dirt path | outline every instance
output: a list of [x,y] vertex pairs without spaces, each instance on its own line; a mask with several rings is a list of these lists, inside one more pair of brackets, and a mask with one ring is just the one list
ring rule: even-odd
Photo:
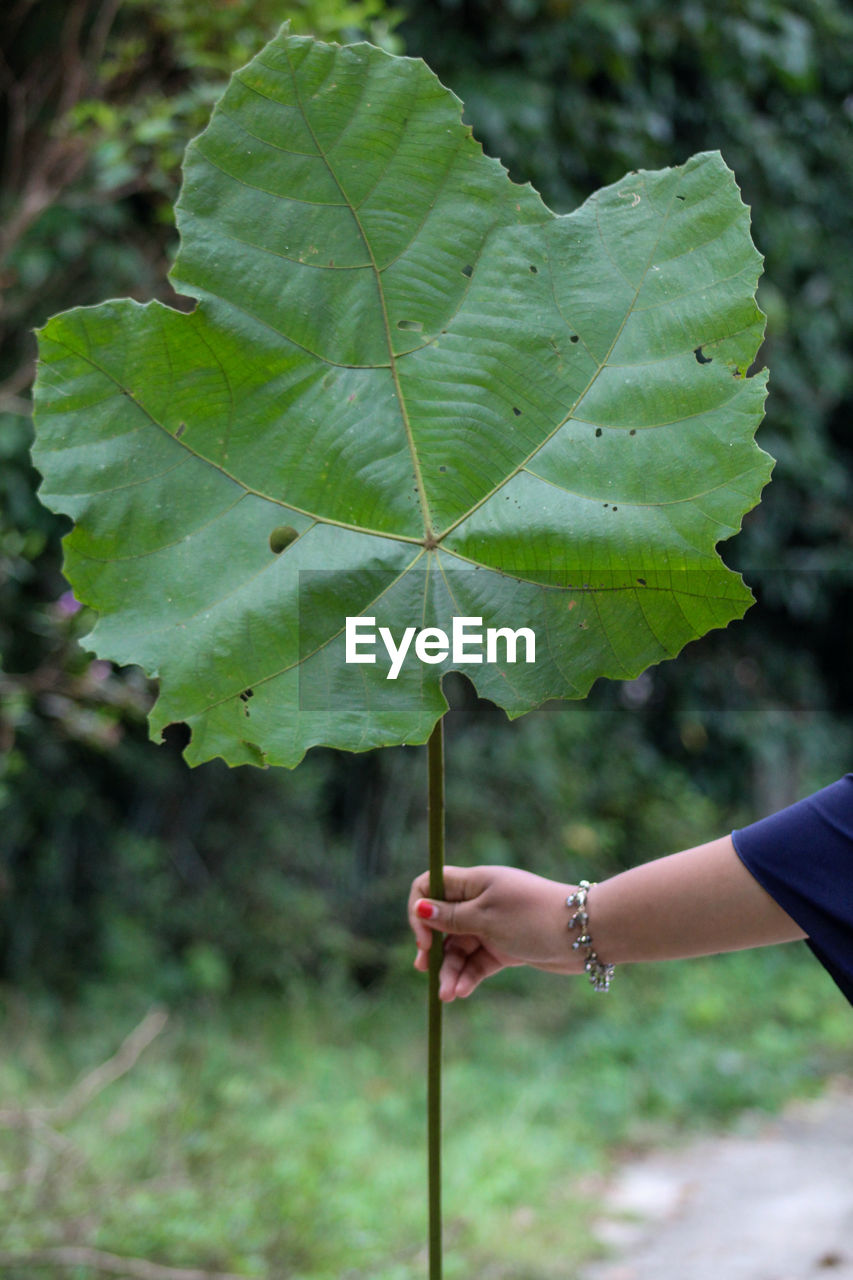
[[853,1080],[836,1083],[821,1100],[794,1105],[751,1135],[707,1138],[673,1153],[656,1153],[625,1165],[607,1189],[597,1231],[611,1256],[582,1270],[581,1280],[853,1280]]

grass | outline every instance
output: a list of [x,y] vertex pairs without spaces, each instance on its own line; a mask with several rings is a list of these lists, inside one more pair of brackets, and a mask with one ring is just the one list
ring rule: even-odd
[[[96,1092],[74,1115],[0,1128],[0,1273],[7,1280],[97,1280],[106,1267],[34,1261],[35,1254],[76,1245],[177,1269],[196,1268],[275,1280],[418,1280],[425,1276],[424,1019],[422,983],[403,972],[380,995],[308,992],[284,1002],[259,997],[173,1011],[164,1030],[124,1075]],[[679,1140],[817,1091],[828,1076],[853,1070],[853,1026],[848,1005],[803,947],[795,946],[684,963],[621,969],[610,993],[598,996],[583,982],[512,971],[447,1013],[445,1083],[446,1280],[566,1280],[568,1266],[595,1252],[586,1224],[602,1179],[624,1153]],[[101,990],[73,1011],[7,994],[0,1029],[0,1107],[24,1112],[61,1102],[79,1077],[105,1061],[146,1010],[141,996]]]

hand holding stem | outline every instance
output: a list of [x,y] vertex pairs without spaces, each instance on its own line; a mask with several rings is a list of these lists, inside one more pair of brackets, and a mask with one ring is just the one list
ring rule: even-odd
[[[589,896],[590,928],[600,960],[610,964],[690,957],[800,939],[806,934],[761,887],[740,860],[728,835],[715,841],[635,867],[595,886]],[[453,867],[445,867],[445,899],[429,900],[427,874],[413,880],[407,911],[418,949],[414,967],[426,971],[433,932],[446,933],[439,992],[444,1002],[470,995],[483,980],[505,967],[524,964],[550,972],[571,974],[583,972],[584,957],[573,949],[566,898],[576,887],[514,868],[501,866]]]

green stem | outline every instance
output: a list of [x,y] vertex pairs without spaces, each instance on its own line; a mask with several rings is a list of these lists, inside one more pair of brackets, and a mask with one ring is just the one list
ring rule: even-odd
[[[439,974],[443,950],[443,936],[436,933],[429,955],[428,1030],[428,1166],[429,1232],[429,1280],[441,1280],[442,1272],[441,1171],[441,1070],[442,1048],[442,1007],[439,998]],[[430,898],[444,899],[445,808],[443,718],[437,721],[428,742],[428,810]]]

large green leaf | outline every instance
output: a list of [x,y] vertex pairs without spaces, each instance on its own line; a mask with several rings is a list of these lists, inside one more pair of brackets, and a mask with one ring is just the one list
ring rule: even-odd
[[[193,729],[187,758],[295,765],[312,743],[356,749],[424,739],[445,708],[440,676],[454,666],[514,718],[549,698],[582,697],[597,676],[627,678],[744,612],[752,596],[714,551],[757,500],[771,464],[752,439],[763,409],[765,377],[747,377],[764,329],[753,297],[761,263],[734,179],[718,154],[701,154],[677,169],[629,174],[566,217],[553,216],[530,187],[515,186],[461,124],[459,103],[418,60],[393,57],[364,44],[340,48],[282,33],[233,78],[207,129],[189,148],[178,214],[183,241],[172,280],[198,303],[191,313],[124,300],[58,315],[40,332],[36,458],[45,503],[74,517],[65,569],[79,598],[99,612],[90,644],[102,657],[140,664],[161,682],[151,732],[180,719]],[[537,637],[535,662],[506,660],[424,662],[411,652],[393,681],[381,641],[373,665],[345,662],[345,617],[372,617],[399,639],[406,626],[452,628],[452,617],[477,617],[485,627],[530,627]]]

